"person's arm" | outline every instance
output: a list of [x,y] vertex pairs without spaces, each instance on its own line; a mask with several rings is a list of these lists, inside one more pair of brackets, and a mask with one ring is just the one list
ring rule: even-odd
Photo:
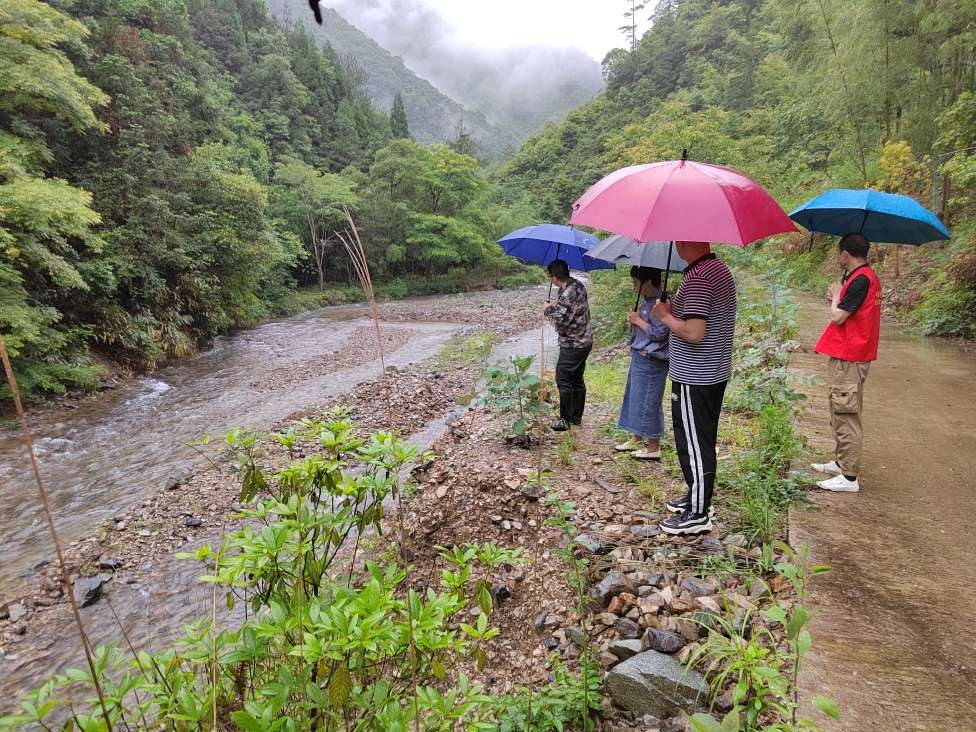
[[652,310],[652,315],[666,326],[674,336],[690,344],[700,344],[706,336],[707,320],[712,310],[712,295],[708,283],[699,279],[686,279],[681,288],[683,302],[681,318],[672,313],[672,301],[663,303],[659,301]]
[[706,334],[707,322],[703,316],[692,315],[685,319],[680,319],[672,314],[670,301],[663,303],[656,303],[653,316],[663,323],[673,335],[690,344],[700,344],[704,339]]
[[841,325],[860,308],[866,298],[869,287],[869,282],[866,276],[858,275],[849,286],[842,299],[840,293],[842,288],[839,283],[833,283],[828,290],[828,294],[830,301],[830,321],[837,325]]

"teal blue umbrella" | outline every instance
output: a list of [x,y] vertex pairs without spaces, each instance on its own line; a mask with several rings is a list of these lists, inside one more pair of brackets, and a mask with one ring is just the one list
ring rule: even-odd
[[910,197],[869,189],[833,189],[809,201],[790,213],[789,217],[810,231],[841,236],[850,233],[861,233],[869,242],[913,245],[919,245],[930,241],[950,239],[950,233],[935,214]]

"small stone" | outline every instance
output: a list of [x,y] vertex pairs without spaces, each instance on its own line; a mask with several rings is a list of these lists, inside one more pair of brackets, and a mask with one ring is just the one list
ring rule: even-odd
[[749,592],[750,598],[757,600],[764,599],[771,596],[770,587],[761,579],[757,578],[750,583]]
[[521,487],[521,494],[531,502],[535,502],[539,501],[541,497],[539,487],[534,484],[526,484]]
[[647,524],[638,524],[631,527],[630,531],[633,536],[639,540],[643,540],[652,538],[660,534],[661,530],[659,526]]
[[490,517],[491,522],[497,524],[501,523],[503,520],[503,516],[496,514],[495,514]]
[[150,537],[152,533],[148,530],[144,529],[137,532],[140,537]]
[[583,648],[586,642],[586,635],[580,627],[576,626],[570,626],[565,629],[565,634],[568,639],[579,648]]
[[172,474],[163,482],[163,489],[167,491],[172,491],[177,489],[185,479],[185,475],[181,474]]
[[685,646],[689,642],[686,638],[671,631],[649,628],[642,639],[646,647],[659,652],[669,654],[675,653]]
[[541,611],[536,617],[534,623],[534,627],[537,633],[542,633],[546,627],[546,622],[549,616],[549,611]]
[[111,571],[115,571],[119,569],[123,566],[123,562],[120,558],[114,557],[104,558],[99,561],[99,569]]
[[607,650],[611,653],[618,659],[622,661],[632,657],[640,653],[644,650],[642,642],[637,639],[627,639],[623,640],[615,640],[610,643]]
[[723,543],[736,547],[746,547],[748,543],[746,537],[742,534],[734,534],[726,537]]
[[512,524],[512,528],[517,531],[521,531],[523,528],[523,526],[521,522],[516,520],[514,520],[510,523]]
[[580,534],[575,539],[575,543],[588,553],[592,554],[603,555],[608,553],[612,550],[611,546],[606,545],[600,540],[588,534]]
[[[672,618],[670,622],[675,632],[687,640],[692,641],[696,640],[701,637],[703,628],[695,622],[691,620],[683,618]],[[704,631],[707,635],[707,630]]]
[[27,622],[22,622],[15,627],[15,631],[16,635],[21,636],[25,635],[27,631],[28,627]]
[[[7,605],[6,618],[13,624],[15,624],[26,616],[27,610],[25,606],[19,603],[12,603]],[[0,608],[0,619],[5,616]]]
[[189,528],[199,528],[202,524],[202,520],[199,518],[190,516],[185,519],[185,526]]
[[717,583],[709,579],[702,579],[694,577],[687,577],[681,583],[681,588],[689,592],[692,598],[694,598],[711,595],[717,591],[718,587]]
[[85,607],[94,603],[101,597],[103,586],[105,582],[104,578],[100,576],[93,577],[79,578],[74,582],[74,595],[76,603],[80,607]]
[[592,588],[591,592],[591,596],[600,602],[602,607],[609,606],[611,599],[623,592],[634,592],[634,587],[630,580],[622,573],[618,571],[611,571],[603,579]]
[[641,635],[641,630],[638,624],[629,618],[621,618],[617,623],[616,628],[618,636],[624,639],[638,639]]
[[501,526],[502,530],[507,531],[511,530],[512,528],[512,523],[508,520],[506,519],[501,522]]
[[724,545],[721,540],[713,537],[707,537],[701,541],[701,548],[710,553],[719,554],[723,554],[725,550]]
[[435,491],[435,495],[437,499],[443,499],[447,495],[448,491],[448,486],[444,485],[439,485]]
[[512,596],[508,586],[502,583],[503,584],[498,584],[492,587],[492,594],[497,605],[500,604],[506,600],[510,599]]

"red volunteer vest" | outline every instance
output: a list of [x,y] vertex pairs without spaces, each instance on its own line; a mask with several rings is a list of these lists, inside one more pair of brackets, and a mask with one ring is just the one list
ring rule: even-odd
[[829,323],[814,348],[815,352],[851,362],[866,362],[876,360],[880,333],[881,307],[881,285],[877,276],[870,266],[862,266],[854,271],[842,287],[839,298],[842,299],[850,285],[857,276],[865,275],[869,282],[869,288],[864,301],[857,311],[848,317],[843,324]]

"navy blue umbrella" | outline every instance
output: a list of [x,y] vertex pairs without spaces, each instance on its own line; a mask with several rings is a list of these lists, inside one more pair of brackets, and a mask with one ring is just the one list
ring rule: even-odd
[[951,238],[948,230],[934,214],[910,197],[875,190],[833,189],[809,201],[789,214],[790,218],[810,231],[840,236],[854,232],[863,234],[870,242],[913,245]]
[[613,264],[587,256],[587,252],[600,243],[596,237],[566,225],[540,224],[520,228],[497,240],[507,254],[527,262],[540,264],[545,266],[558,259],[566,261],[569,269],[579,271],[588,271],[614,268]]

